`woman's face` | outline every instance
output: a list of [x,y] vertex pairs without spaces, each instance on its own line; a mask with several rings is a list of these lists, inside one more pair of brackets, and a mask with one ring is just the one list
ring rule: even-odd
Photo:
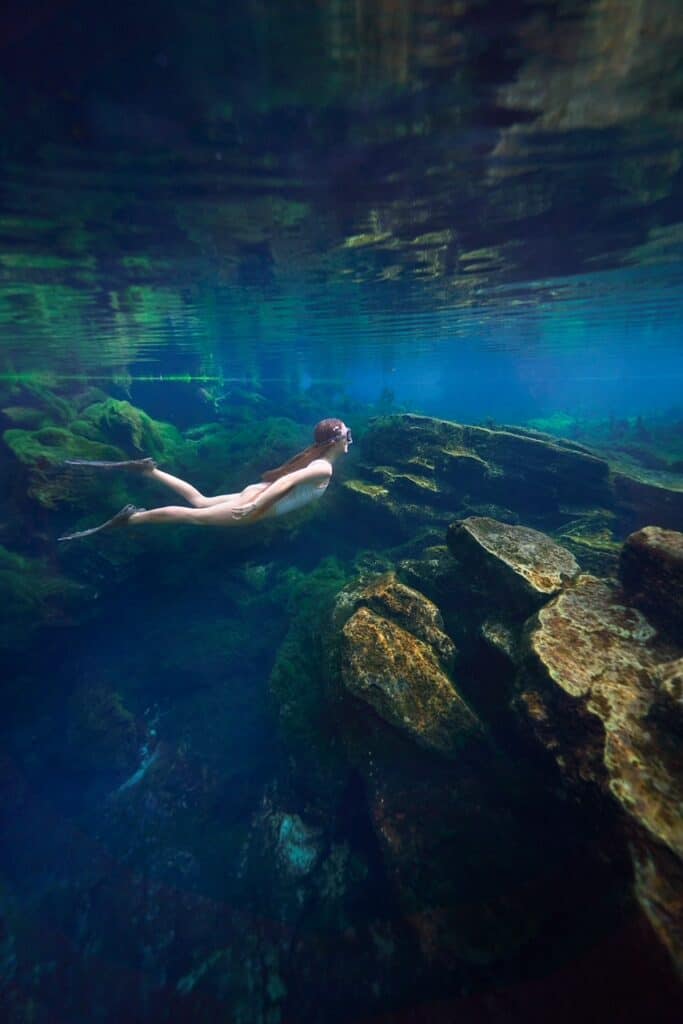
[[348,452],[350,446],[353,442],[351,431],[346,425],[342,423],[342,432],[341,437],[338,443],[344,453]]

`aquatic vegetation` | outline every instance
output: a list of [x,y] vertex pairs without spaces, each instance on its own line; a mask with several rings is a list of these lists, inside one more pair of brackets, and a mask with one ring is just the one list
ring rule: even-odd
[[348,574],[337,561],[327,558],[312,572],[307,575],[293,569],[286,573],[274,597],[283,595],[292,618],[287,634],[277,653],[269,684],[276,708],[278,727],[290,753],[302,786],[324,802],[334,801],[346,781],[345,759],[341,750],[333,709],[330,704],[325,674],[322,670],[324,662],[323,640],[332,611],[334,598],[348,580]]
[[126,706],[120,694],[103,685],[94,684],[80,689],[71,697],[68,745],[74,762],[85,772],[128,773],[136,767],[145,731],[134,715]]
[[6,651],[21,651],[28,647],[37,631],[47,626],[74,626],[81,616],[88,615],[88,605],[91,594],[90,588],[59,575],[46,561],[18,554],[0,546],[0,603],[4,609],[0,626],[0,648]]

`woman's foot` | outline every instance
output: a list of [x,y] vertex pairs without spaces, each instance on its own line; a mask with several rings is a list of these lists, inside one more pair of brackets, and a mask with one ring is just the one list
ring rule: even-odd
[[157,465],[154,459],[150,457],[140,459],[123,461],[101,461],[95,460],[73,459],[65,460],[65,465],[83,468],[92,468],[110,470],[116,470],[121,469],[144,474],[150,473],[155,469]]
[[127,525],[130,519],[134,514],[145,510],[137,507],[131,504],[128,504],[109,520],[98,526],[81,531],[59,537],[58,541],[69,541],[75,539],[79,539],[99,532],[105,530]]

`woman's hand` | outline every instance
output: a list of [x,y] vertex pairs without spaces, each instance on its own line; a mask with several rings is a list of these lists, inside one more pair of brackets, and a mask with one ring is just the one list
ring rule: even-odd
[[232,519],[242,519],[250,515],[255,511],[257,506],[254,502],[236,506],[231,510]]

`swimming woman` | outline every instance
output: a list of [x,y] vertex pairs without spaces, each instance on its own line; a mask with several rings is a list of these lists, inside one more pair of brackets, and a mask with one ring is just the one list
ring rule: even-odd
[[302,508],[321,497],[329,485],[335,460],[347,451],[352,441],[351,431],[340,419],[329,418],[319,422],[314,429],[314,443],[281,466],[263,474],[262,482],[249,485],[237,493],[206,497],[190,484],[159,469],[153,459],[147,458],[123,462],[103,462],[83,460],[67,460],[67,465],[108,470],[128,470],[160,482],[182,496],[192,507],[170,505],[148,510],[127,505],[111,519],[96,527],[62,536],[58,540],[65,541],[85,537],[109,528],[157,523],[188,523],[220,527],[243,525],[263,519],[282,515]]

